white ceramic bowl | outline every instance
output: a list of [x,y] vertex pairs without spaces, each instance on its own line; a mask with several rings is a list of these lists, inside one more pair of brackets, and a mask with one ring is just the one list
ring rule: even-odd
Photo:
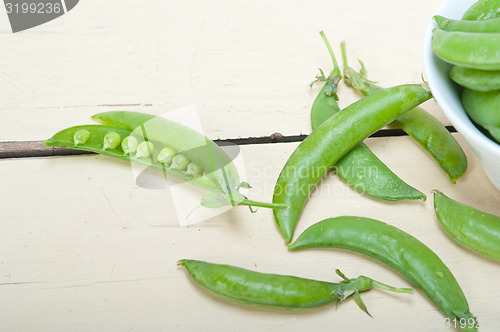
[[[471,121],[465,112],[461,102],[459,89],[455,83],[450,80],[448,73],[451,66],[434,55],[431,45],[432,31],[437,25],[433,20],[428,27],[426,33],[424,45],[424,68],[425,76],[431,89],[434,98],[444,113],[456,129],[463,137],[477,156],[485,172],[496,188],[500,190],[500,144],[493,141],[483,134]],[[434,14],[454,19],[460,19],[464,13],[476,0],[445,0]]]

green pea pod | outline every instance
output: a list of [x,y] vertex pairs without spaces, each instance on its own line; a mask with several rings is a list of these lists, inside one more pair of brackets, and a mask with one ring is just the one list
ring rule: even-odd
[[[426,195],[406,183],[390,170],[364,143],[360,143],[351,150],[336,163],[335,168],[337,175],[345,182],[355,189],[365,194],[375,198],[391,201],[406,199],[419,199],[426,200]],[[311,109],[311,119],[312,129],[314,130],[336,113],[340,111],[337,101],[338,98],[336,94],[337,86],[342,76],[341,72],[332,49],[322,30],[321,35],[325,41],[333,62],[334,68],[328,77],[325,77],[323,73],[318,77],[318,81],[325,81],[325,84],[318,95],[315,99]]]
[[431,97],[430,89],[425,85],[417,84],[407,84],[393,87],[362,99],[352,104],[330,118],[309,135],[297,148],[290,157],[279,175],[274,190],[273,203],[287,205],[288,209],[274,210],[275,220],[287,244],[291,241],[295,227],[306,201],[316,184],[320,180],[330,167],[337,163],[339,159],[368,136],[393,120]]
[[462,18],[464,20],[482,20],[496,17],[500,16],[500,0],[479,0],[472,5],[464,14]]
[[500,143],[500,94],[498,91],[482,92],[464,88],[462,92],[462,103],[466,112],[473,121],[485,128],[498,143]]
[[434,52],[441,59],[451,64],[469,68],[484,70],[500,70],[500,33],[481,33],[454,31],[445,31],[438,28],[433,29],[431,45]]
[[123,126],[149,139],[164,142],[181,154],[186,156],[188,159],[197,163],[207,172],[213,174],[213,176],[221,186],[222,190],[227,193],[236,191],[240,181],[238,172],[227,153],[211,140],[192,129],[175,122],[162,117],[136,112],[112,111],[97,114],[92,117],[103,122],[103,123]]
[[[212,191],[221,191],[220,186],[207,177],[198,177],[194,178],[187,176],[186,173],[166,167],[152,158],[136,158],[132,155],[125,153],[120,145],[113,149],[104,149],[105,140],[105,136],[111,133],[115,133],[119,135],[123,138],[130,137],[138,137],[140,141],[143,137],[134,136],[133,132],[128,129],[115,126],[103,125],[82,125],[68,128],[61,131],[55,134],[50,138],[44,141],[44,145],[49,146],[62,146],[101,154],[129,161],[133,161],[148,166],[165,173],[176,177]],[[75,143],[74,138],[76,133],[81,130],[85,130],[91,133],[85,142]]]
[[467,32],[490,33],[500,33],[500,17],[497,17],[484,20],[457,20],[449,19],[439,15],[433,16],[439,28],[445,31],[460,31]]
[[440,223],[452,238],[464,246],[480,254],[500,261],[500,217],[495,215],[484,212],[456,201],[448,197],[439,191],[434,190],[434,206],[436,215]]
[[[452,183],[456,183],[457,179],[464,174],[467,168],[467,160],[466,155],[457,141],[441,122],[419,106],[414,109],[397,118],[393,123],[404,131],[420,145],[423,149],[429,153],[447,175]],[[362,62],[360,61],[362,68],[360,72],[357,72],[348,65],[344,42],[341,43],[344,62],[344,74],[346,83],[361,92],[365,96],[380,92],[382,88],[366,78],[366,70]]]
[[435,253],[421,242],[409,234],[395,227],[374,219],[350,216],[344,216],[323,220],[307,228],[289,248],[291,250],[296,250],[308,248],[339,248],[354,251],[370,256],[386,264],[396,270],[404,276],[418,288],[449,318],[467,322],[466,331],[477,331],[477,319],[470,313],[467,301],[458,283],[449,269]]
[[450,78],[455,82],[460,85],[469,89],[486,92],[491,91],[497,91],[497,94],[500,90],[500,70],[494,71],[490,71],[474,69],[457,66],[453,66],[449,73]]
[[275,204],[250,200],[239,192],[241,185],[237,171],[228,155],[210,139],[189,128],[169,120],[152,115],[134,112],[106,112],[93,116],[109,125],[91,125],[71,127],[61,131],[43,143],[48,146],[60,146],[89,151],[145,164],[161,171],[210,190],[209,196],[202,200],[206,207],[219,207],[223,205],[239,205],[254,206],[278,209],[286,209],[285,205]]
[[182,259],[178,263],[186,268],[190,276],[199,284],[213,294],[224,299],[239,303],[277,309],[298,309],[313,308],[337,301],[341,302],[352,296],[364,312],[368,313],[366,307],[359,296],[360,292],[366,291],[374,287],[401,293],[412,293],[412,289],[404,288],[395,288],[376,281],[370,278],[363,276],[353,279],[347,279],[338,269],[337,272],[344,280],[339,283],[320,281],[293,276],[261,273],[233,266],[210,263],[196,260]]

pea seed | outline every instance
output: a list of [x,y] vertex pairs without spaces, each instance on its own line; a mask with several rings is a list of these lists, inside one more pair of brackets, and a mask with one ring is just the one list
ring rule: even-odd
[[157,157],[158,161],[164,164],[170,165],[175,155],[175,150],[169,147],[164,147],[160,152]]
[[137,147],[136,159],[137,158],[148,158],[152,153],[154,149],[154,146],[152,142],[146,141],[145,142],[141,142]]
[[190,163],[188,158],[181,154],[178,154],[174,156],[172,160],[171,168],[179,170],[184,170],[188,165]]
[[105,135],[103,142],[103,148],[104,150],[109,149],[114,149],[118,147],[121,141],[121,138],[119,134],[115,132],[112,132]]
[[203,170],[201,166],[193,162],[192,162],[188,164],[187,167],[186,173],[194,177],[198,176],[202,174]]
[[84,144],[88,141],[90,137],[90,133],[89,131],[85,129],[80,129],[82,130],[79,130],[74,133],[74,144],[76,145],[80,144]]
[[125,155],[129,155],[132,153],[136,152],[137,148],[138,142],[136,138],[132,136],[127,136],[122,142],[122,148],[124,152]]

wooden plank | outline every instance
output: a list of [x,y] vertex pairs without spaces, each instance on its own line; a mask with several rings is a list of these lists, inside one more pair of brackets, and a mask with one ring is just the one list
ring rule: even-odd
[[[62,17],[41,26],[15,34],[11,33],[7,15],[0,15],[0,41],[3,50],[0,59],[0,141],[43,140],[61,128],[90,121],[90,115],[107,110],[125,109],[159,114],[191,104],[197,105],[205,133],[212,138],[262,137],[278,132],[286,136],[310,133],[309,110],[319,87],[309,89],[319,66],[329,72],[332,64],[318,32],[324,29],[340,59],[339,41],[346,40],[352,65],[356,65],[356,58],[363,59],[369,72],[369,77],[384,86],[421,81],[422,68],[422,46],[425,30],[441,0],[328,1],[320,0],[313,3],[285,0],[240,2],[228,1],[180,1],[86,0]],[[341,106],[346,106],[359,97],[342,83],[340,87]],[[430,100],[425,107],[444,123],[450,125],[434,102]]]
[[[126,330],[211,331],[231,330],[248,331],[262,330],[285,331],[307,329],[317,331],[339,329],[350,331],[402,330],[409,331],[448,331],[443,315],[418,290],[414,295],[392,294],[377,290],[363,293],[362,297],[374,318],[370,318],[360,311],[351,299],[336,308],[332,305],[317,310],[295,311],[277,311],[232,304],[216,299],[191,282],[184,271],[176,266],[177,259],[190,258],[236,265],[260,271],[295,275],[324,280],[339,280],[333,271],[339,267],[349,278],[362,274],[399,287],[409,286],[408,282],[397,273],[372,259],[342,250],[315,250],[288,252],[277,230],[270,210],[260,209],[253,215],[244,207],[233,208],[207,220],[184,227],[177,213],[170,187],[148,189],[137,184],[134,171],[127,163],[96,155],[0,160],[0,258],[0,320],[5,331],[122,331]],[[308,203],[297,228],[297,235],[310,225],[326,217],[357,215],[380,219],[411,233],[435,251],[454,273],[468,299],[471,311],[479,317],[482,331],[498,331],[499,325],[500,286],[491,281],[500,278],[500,265],[470,252],[451,241],[439,225],[433,211],[431,189],[439,189],[452,197],[500,216],[500,192],[490,184],[476,159],[459,136],[469,158],[469,171],[454,186],[429,157],[409,137],[369,138],[367,143],[373,151],[404,179],[429,195],[428,202],[407,202],[385,203],[359,195],[333,176],[321,183]],[[252,198],[270,201],[276,177],[297,143],[242,145],[242,153],[248,181],[255,187],[248,194]]]
[[15,142],[0,142],[0,159],[11,158],[17,158],[40,157],[63,155],[72,155],[91,154],[91,152],[86,151],[82,151],[73,149],[61,147],[48,147],[44,145],[42,141],[17,141]]

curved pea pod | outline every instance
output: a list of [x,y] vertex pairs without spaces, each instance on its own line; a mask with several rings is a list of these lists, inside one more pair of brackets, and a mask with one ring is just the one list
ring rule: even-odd
[[486,92],[491,91],[495,91],[500,92],[500,70],[492,71],[481,70],[468,68],[457,66],[453,66],[449,73],[450,78],[455,82],[460,85],[469,89]]
[[[351,187],[364,194],[375,198],[390,201],[394,201],[406,199],[419,199],[426,200],[426,195],[418,190],[410,186],[388,168],[364,143],[360,143],[339,160],[334,167],[338,176]],[[328,77],[325,77],[322,71],[320,76],[316,77],[318,81],[326,81],[318,95],[315,99],[311,108],[311,123],[313,131],[332,116],[340,111],[337,101],[338,98],[336,94],[338,82],[341,80],[342,75],[330,45],[322,30],[321,34],[324,39],[331,56],[333,62],[334,68]]]
[[472,5],[464,14],[462,18],[464,20],[482,20],[496,17],[500,16],[500,0],[479,0]]
[[500,217],[495,215],[484,212],[449,198],[440,191],[434,190],[434,207],[437,218],[443,227],[452,238],[467,248],[480,254],[500,261]]
[[401,293],[412,293],[412,289],[404,288],[395,288],[376,281],[370,278],[363,276],[353,279],[347,279],[338,269],[337,272],[344,280],[339,283],[326,282],[286,275],[261,273],[229,265],[225,265],[187,259],[181,259],[178,264],[184,266],[192,278],[200,285],[216,296],[230,301],[245,304],[284,310],[313,308],[337,301],[341,302],[352,296],[360,308],[368,314],[366,307],[358,294],[374,287]]
[[463,89],[462,94],[462,103],[466,112],[473,121],[485,128],[498,143],[500,143],[500,92],[498,91],[483,92],[467,89]]
[[[458,178],[464,174],[467,169],[467,158],[462,148],[453,136],[439,120],[423,109],[419,107],[415,107],[414,109],[397,118],[393,123],[404,131],[426,151],[430,154],[440,167],[448,176],[451,182],[455,183]],[[366,96],[382,91],[383,89],[371,81],[366,78],[366,70],[362,62],[360,61],[362,68],[360,73],[348,66],[344,42],[341,43],[344,61],[344,74],[346,83]]]
[[457,179],[464,174],[467,169],[467,159],[465,154],[459,144],[447,129],[433,116],[421,108],[417,107],[395,120],[394,124],[398,126],[406,132],[430,154],[436,161],[441,168],[448,176],[452,183],[456,183]]
[[[110,134],[119,135],[122,139],[129,138],[141,141],[143,138],[138,136],[134,136],[134,133],[128,129],[115,126],[105,125],[81,125],[67,128],[55,134],[50,138],[44,141],[45,146],[62,146],[101,154],[129,161],[133,161],[151,167],[164,173],[172,175],[176,177],[212,191],[220,190],[220,187],[213,181],[205,177],[191,177],[185,172],[168,168],[153,158],[138,158],[130,154],[125,152],[122,145],[117,145],[113,148],[105,148],[106,141],[105,137]],[[83,131],[89,133],[86,140],[74,140],[79,137],[78,133]],[[158,142],[157,146],[161,146]]]
[[445,31],[456,31],[471,32],[494,33],[500,33],[500,17],[497,17],[479,21],[475,20],[459,20],[449,19],[439,15],[433,16],[439,28]]
[[480,33],[453,31],[445,31],[438,28],[433,29],[431,45],[434,52],[441,59],[451,64],[469,68],[485,70],[500,70],[500,33]]
[[273,203],[287,205],[288,209],[274,210],[275,220],[287,244],[291,241],[296,224],[307,199],[317,183],[327,171],[331,167],[344,155],[368,136],[393,120],[431,97],[431,93],[426,85],[414,84],[407,84],[393,87],[362,99],[352,104],[330,118],[309,135],[297,148],[288,159],[277,180],[274,191]]
[[207,172],[211,174],[220,185],[224,193],[236,192],[240,181],[238,172],[231,159],[220,147],[211,140],[203,135],[192,129],[165,118],[148,114],[136,112],[113,111],[96,114],[92,117],[104,123],[121,126],[125,127],[146,138],[164,143],[200,166]]
[[[420,199],[426,201],[426,195],[415,188],[409,185],[400,178],[388,167],[362,142],[354,147],[337,162],[334,167],[337,175],[352,188],[366,195],[379,199],[390,201],[394,201],[406,199],[415,200]],[[332,105],[334,98],[326,96],[323,88],[313,104],[312,109],[316,115],[314,118],[311,116],[313,131],[323,122],[341,110],[337,107]]]
[[323,220],[307,228],[288,249],[295,250],[310,248],[339,248],[357,252],[374,258],[384,263],[399,272],[418,288],[451,320],[455,319],[468,322],[465,331],[477,331],[477,319],[470,313],[468,304],[464,294],[452,273],[437,255],[424,244],[409,234],[395,227],[374,219],[350,216],[344,216]]

